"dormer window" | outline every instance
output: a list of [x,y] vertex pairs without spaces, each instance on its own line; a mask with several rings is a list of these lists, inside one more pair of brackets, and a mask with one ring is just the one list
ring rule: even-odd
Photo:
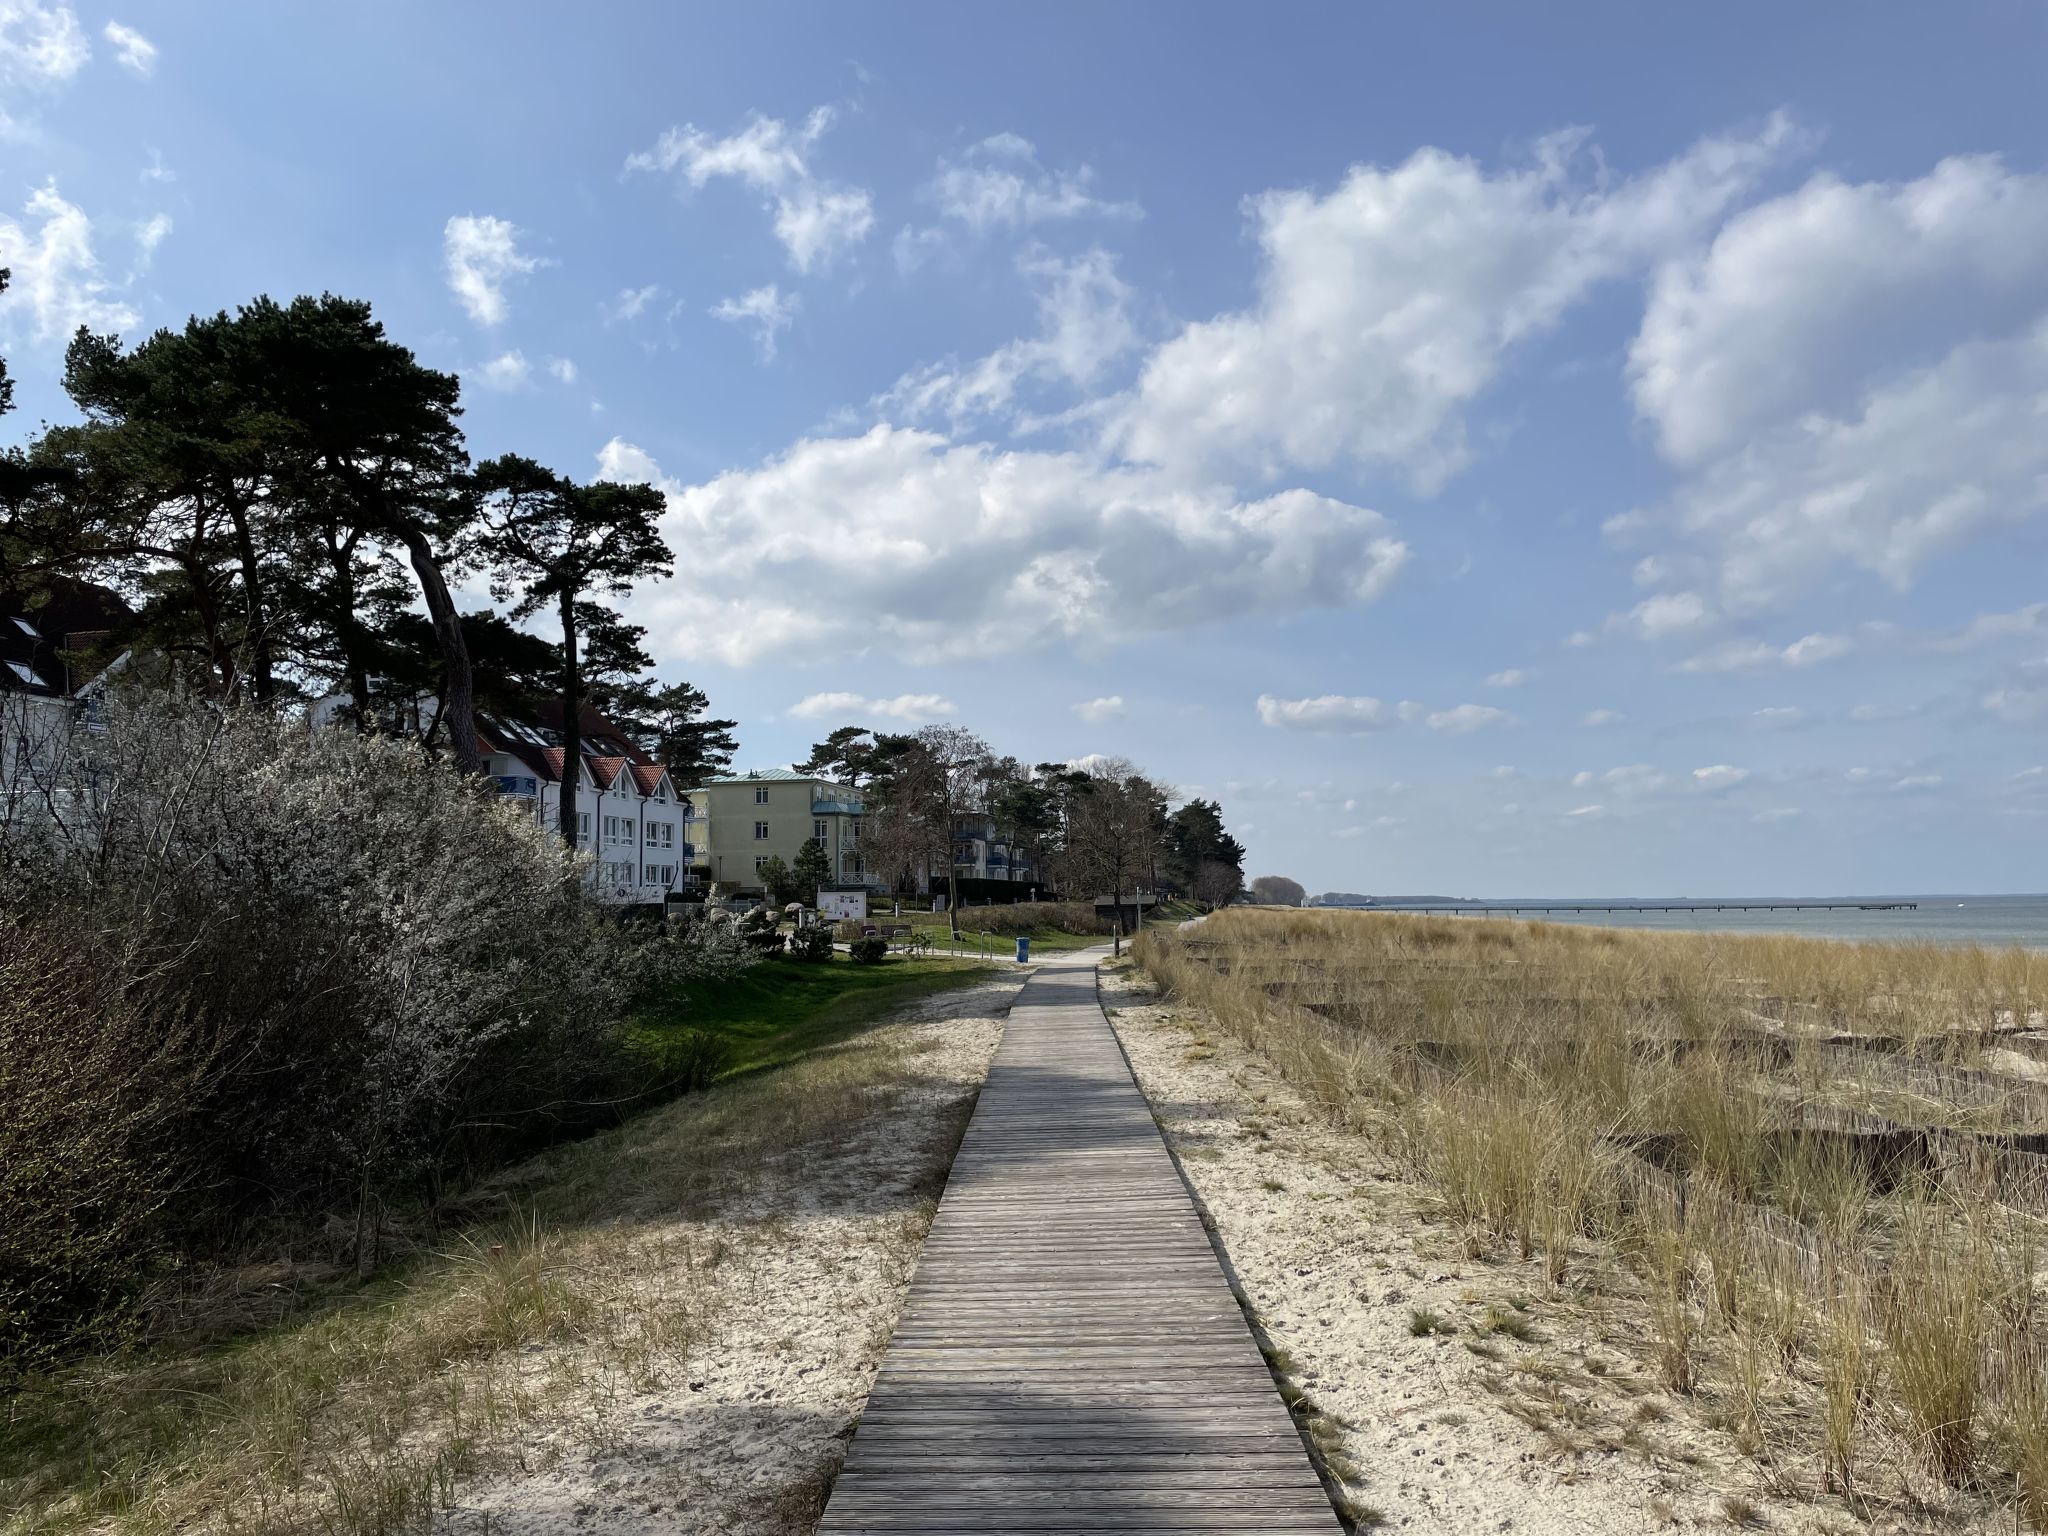
[[37,687],[48,686],[44,681],[32,668],[21,662],[10,661],[8,665],[15,675],[26,685]]
[[22,633],[32,639],[42,639],[40,632],[28,619],[16,615],[12,621]]

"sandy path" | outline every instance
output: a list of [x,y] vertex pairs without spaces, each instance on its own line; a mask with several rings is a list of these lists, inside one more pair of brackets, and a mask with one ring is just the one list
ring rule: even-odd
[[[1747,1502],[1765,1528],[1785,1532],[1857,1532],[1957,1528],[1857,1522],[1845,1513],[1769,1496],[1727,1437],[1661,1393],[1625,1312],[1596,1296],[1553,1297],[1537,1265],[1469,1258],[1450,1229],[1427,1218],[1427,1196],[1361,1138],[1329,1128],[1269,1064],[1188,1009],[1161,1004],[1141,975],[1105,970],[1101,997],[1134,1068],[1284,1372],[1321,1412],[1320,1445],[1351,1466],[1343,1482],[1360,1508],[1377,1512],[1388,1530],[1461,1536],[1500,1531],[1570,1536],[1699,1527],[1729,1530]],[[1489,1305],[1531,1339],[1481,1332]],[[1447,1331],[1415,1337],[1409,1323],[1416,1308],[1438,1315]]]
[[[636,1242],[690,1255],[691,1305],[706,1312],[705,1333],[672,1369],[633,1383],[594,1369],[581,1400],[492,1459],[498,1471],[457,1490],[441,1529],[472,1536],[558,1536],[592,1530],[615,1536],[811,1531],[893,1326],[965,1104],[984,1077],[1021,975],[936,997],[861,1039],[860,1048],[898,1051],[912,1086],[835,1143],[808,1147],[760,1175],[731,1207],[700,1216],[642,1225]],[[576,1369],[575,1359],[535,1362],[536,1370]]]

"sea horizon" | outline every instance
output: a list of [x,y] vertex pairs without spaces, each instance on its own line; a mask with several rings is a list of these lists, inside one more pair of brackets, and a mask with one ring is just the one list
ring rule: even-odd
[[[1395,909],[1405,905],[1441,905],[1442,910],[1474,916],[1517,915],[1525,919],[1649,930],[1786,934],[1869,942],[1930,942],[2048,949],[2048,893],[1888,893],[1818,896],[1742,895],[1480,897],[1375,895],[1368,906],[1363,893],[1328,892],[1314,898],[1315,904],[1333,909]],[[1520,907],[1519,914],[1500,911],[1505,907]],[[1604,908],[1598,911],[1570,910],[1589,906]],[[1329,895],[1358,899],[1328,901]]]

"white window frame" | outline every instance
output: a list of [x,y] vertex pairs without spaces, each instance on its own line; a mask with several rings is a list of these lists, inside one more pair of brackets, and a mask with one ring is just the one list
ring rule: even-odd
[[757,820],[755,823],[754,834],[755,841],[767,840],[769,836],[769,823],[765,820]]
[[768,788],[764,786],[758,786],[755,791],[755,804],[765,806],[768,802]]

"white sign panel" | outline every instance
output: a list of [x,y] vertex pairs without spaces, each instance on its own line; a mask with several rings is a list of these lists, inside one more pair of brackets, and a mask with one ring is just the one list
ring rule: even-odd
[[818,896],[817,907],[821,916],[834,921],[849,920],[864,920],[868,915],[866,891],[841,892],[821,891]]

